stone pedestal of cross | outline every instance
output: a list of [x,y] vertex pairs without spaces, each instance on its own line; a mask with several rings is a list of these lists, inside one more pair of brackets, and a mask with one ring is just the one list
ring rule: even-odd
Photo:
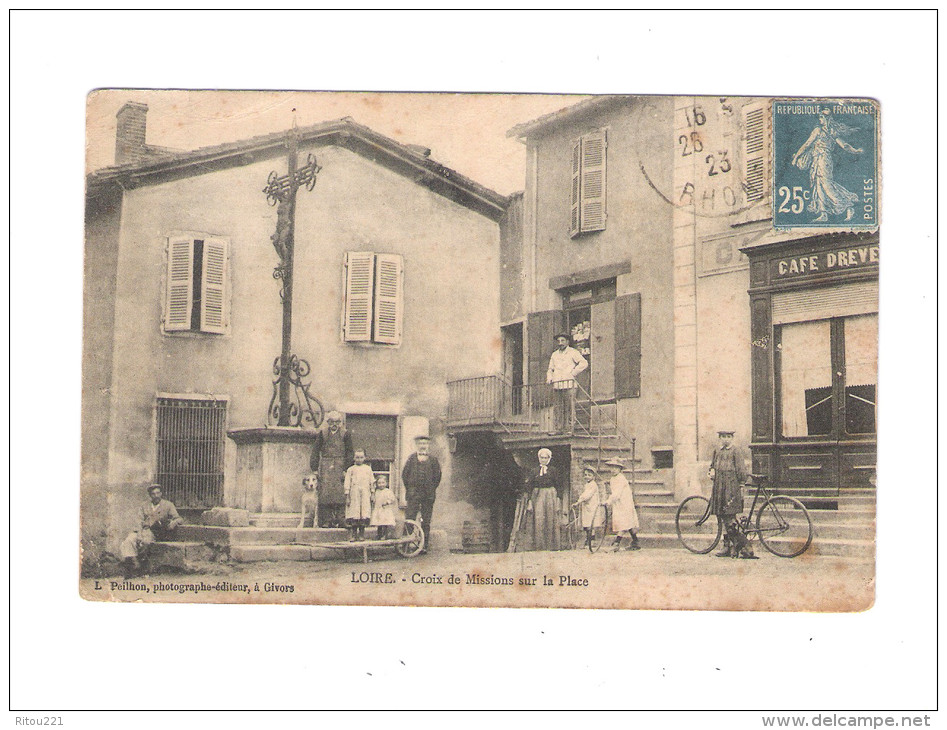
[[267,415],[267,422],[280,426],[311,426],[316,428],[322,423],[323,409],[319,401],[309,394],[309,384],[302,381],[310,372],[309,364],[292,353],[293,270],[296,196],[298,189],[302,187],[309,191],[313,190],[320,168],[311,152],[304,166],[297,169],[298,147],[298,134],[295,126],[288,136],[288,173],[280,177],[275,171],[270,173],[264,191],[268,204],[277,206],[277,229],[271,239],[280,259],[272,275],[283,283],[280,293],[282,303],[282,352],[274,362],[273,372],[276,377],[273,393]]

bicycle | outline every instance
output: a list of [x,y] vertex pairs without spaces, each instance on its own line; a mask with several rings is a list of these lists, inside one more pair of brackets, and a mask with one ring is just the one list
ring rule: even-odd
[[[748,514],[739,518],[739,525],[748,539],[758,535],[763,546],[775,556],[790,558],[800,555],[808,549],[813,539],[812,521],[805,506],[798,499],[785,495],[773,495],[766,487],[767,475],[751,474],[746,486],[757,487]],[[710,512],[710,500],[701,496],[692,496],[685,499],[678,508],[675,519],[678,537],[686,549],[697,554],[707,554],[716,547],[722,535],[723,527],[718,517]],[[755,526],[753,520],[757,505],[762,497],[764,501],[756,514]]]

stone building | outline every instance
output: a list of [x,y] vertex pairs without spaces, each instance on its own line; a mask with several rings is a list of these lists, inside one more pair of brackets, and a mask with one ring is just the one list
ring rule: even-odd
[[[218,505],[267,512],[298,510],[300,475],[307,471],[312,430],[274,428],[267,422],[282,331],[280,282],[273,277],[279,258],[272,241],[279,213],[262,192],[271,173],[287,173],[286,132],[184,152],[145,144],[147,105],[128,103],[119,113],[116,165],[88,175],[85,256],[82,473],[82,539],[85,563],[93,562],[131,527],[146,484],[157,481],[181,510],[199,510]],[[400,472],[418,434],[430,434],[446,472],[433,520],[448,529],[466,514],[463,489],[452,477],[446,418],[447,381],[499,369],[500,231],[508,199],[435,162],[424,148],[402,145],[346,118],[297,130],[300,166],[313,154],[320,169],[314,190],[299,189],[295,214],[295,274],[292,335],[293,353],[309,362],[310,391],[325,407],[339,410],[376,471],[389,471],[395,492],[400,491]],[[285,468],[273,472],[264,462],[278,450]]]
[[[779,488],[808,498],[809,505],[836,508],[842,488],[871,486],[874,473],[878,250],[878,233],[833,233],[776,230],[773,225],[769,101],[761,98],[602,96],[515,127],[509,132],[528,148],[525,193],[513,199],[501,255],[503,372],[452,382],[448,427],[456,434],[458,454],[475,453],[484,463],[484,493],[492,494],[494,530],[507,534],[517,469],[532,465],[538,447],[552,448],[555,461],[569,469],[573,489],[581,483],[581,464],[618,455],[634,471],[643,529],[650,538],[673,537],[673,506],[687,495],[710,491],[707,468],[720,428],[736,430],[738,442],[752,449],[754,471],[768,474]],[[572,435],[550,434],[552,404],[544,380],[555,332],[566,331],[591,364],[577,381],[577,421]],[[805,256],[838,261],[841,255],[848,265],[808,270],[793,261]]]

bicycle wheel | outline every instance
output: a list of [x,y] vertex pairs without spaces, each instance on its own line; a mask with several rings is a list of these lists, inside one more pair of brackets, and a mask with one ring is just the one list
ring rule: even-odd
[[588,545],[590,552],[595,553],[599,551],[605,541],[607,533],[607,507],[604,505],[599,505],[596,510],[593,516],[591,526],[591,537]]
[[403,528],[402,538],[407,541],[397,543],[397,551],[404,557],[413,557],[419,554],[424,546],[424,533],[419,523],[413,520],[405,520]]
[[704,554],[708,553],[715,548],[721,538],[722,526],[717,516],[709,513],[710,507],[709,500],[701,496],[692,496],[685,499],[678,508],[675,519],[677,533],[680,540],[686,549],[697,554]]
[[579,526],[580,519],[578,514],[575,509],[571,509],[568,523],[565,527],[562,536],[562,549],[573,550],[577,547]]
[[762,543],[768,551],[777,556],[791,558],[799,555],[810,547],[813,536],[811,519],[805,506],[795,498],[779,495],[771,498],[764,504],[757,516],[756,527]]

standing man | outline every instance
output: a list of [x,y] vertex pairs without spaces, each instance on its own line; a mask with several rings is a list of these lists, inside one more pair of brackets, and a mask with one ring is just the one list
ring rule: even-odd
[[415,438],[416,452],[409,457],[402,472],[402,481],[405,491],[406,509],[405,518],[414,520],[420,511],[422,530],[424,534],[424,548],[421,553],[427,552],[430,541],[431,520],[436,492],[442,476],[440,465],[436,457],[430,454],[430,438],[426,436],[419,436]]
[[717,432],[721,442],[714,451],[708,475],[713,481],[711,500],[711,510],[726,527],[723,550],[715,556],[749,559],[756,559],[748,540],[739,525],[739,517],[744,509],[742,488],[747,476],[744,453],[733,444],[734,431],[721,430]]
[[588,368],[588,362],[579,351],[569,346],[570,338],[566,333],[560,333],[555,336],[557,346],[550,358],[545,382],[553,386],[555,429],[554,433],[571,433],[574,421],[576,377]]
[[340,527],[345,525],[345,510],[346,500],[343,486],[346,470],[354,464],[354,452],[351,434],[342,425],[342,414],[337,411],[330,411],[326,417],[326,424],[318,432],[310,459],[310,469],[319,475],[318,525],[322,527]]
[[139,569],[139,559],[155,541],[165,541],[171,538],[177,526],[183,522],[172,502],[162,499],[162,492],[160,484],[153,484],[148,487],[149,500],[138,510],[138,528],[129,533],[120,545],[120,554],[123,560],[123,570],[126,578],[134,577]]

